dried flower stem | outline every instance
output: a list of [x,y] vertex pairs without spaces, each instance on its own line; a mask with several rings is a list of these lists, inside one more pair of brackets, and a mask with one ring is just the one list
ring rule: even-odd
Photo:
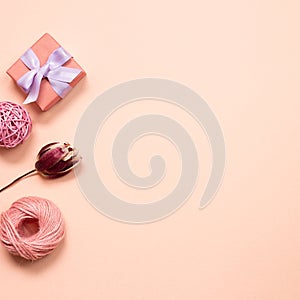
[[27,176],[36,172],[37,172],[36,169],[32,169],[34,170],[31,170],[20,176],[4,187],[0,189],[0,193],[17,182],[18,181]]

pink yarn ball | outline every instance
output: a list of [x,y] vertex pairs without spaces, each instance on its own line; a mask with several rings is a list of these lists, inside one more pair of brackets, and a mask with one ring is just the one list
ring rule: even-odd
[[65,233],[63,217],[60,211],[56,205],[50,201],[39,197],[24,197],[14,202],[10,208],[0,216],[0,239],[5,248],[12,254],[20,256],[28,260],[37,260],[51,253],[63,239]]
[[32,128],[32,124],[31,119],[28,112],[21,106],[17,104],[7,101],[3,101],[5,102],[0,102],[0,147],[8,148],[12,148],[18,145],[24,141],[28,137],[30,133]]

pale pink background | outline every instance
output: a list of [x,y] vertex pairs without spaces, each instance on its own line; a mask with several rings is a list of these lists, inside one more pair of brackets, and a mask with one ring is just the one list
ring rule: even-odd
[[156,223],[145,225],[128,225],[111,220],[94,210],[80,192],[73,174],[55,181],[46,181],[36,175],[0,195],[0,211],[6,210],[12,202],[24,195],[36,195],[52,199],[62,210],[67,224],[67,236],[63,245],[47,258],[32,264],[12,257],[0,247],[0,299],[65,299],[69,300],[94,299],[163,299],[300,300],[300,227],[299,174],[300,160],[299,125],[299,81],[300,77],[299,2],[295,0],[280,1],[268,0],[216,0],[210,1],[196,0],[174,1],[166,0],[58,1],[6,1],[1,7],[0,32],[1,41],[0,70],[0,99],[20,102],[25,98],[4,71],[34,42],[45,32],[49,32],[70,52],[89,74],[68,97],[46,113],[42,113],[32,105],[28,107],[34,122],[33,134],[25,144],[13,150],[0,150],[0,186],[32,167],[35,155],[41,145],[54,140],[73,140],[77,123],[84,109],[103,91],[121,82],[143,77],[168,78],[185,84],[205,98],[219,119],[225,135],[227,152],[227,166],[223,184],[213,203],[202,211],[197,210],[210,167],[210,156],[203,132],[189,115],[170,104],[167,108],[155,101],[126,107],[108,120],[97,140],[95,153],[98,169],[105,182],[116,194],[133,202],[147,202],[156,197],[161,197],[172,190],[180,172],[177,152],[164,140],[149,138],[136,144],[129,157],[133,170],[140,175],[147,175],[149,155],[156,150],[166,157],[169,173],[159,190],[145,192],[133,191],[118,182],[107,161],[112,138],[126,118],[150,111],[168,114],[185,126],[195,141],[201,163],[199,183],[188,202],[172,216]]

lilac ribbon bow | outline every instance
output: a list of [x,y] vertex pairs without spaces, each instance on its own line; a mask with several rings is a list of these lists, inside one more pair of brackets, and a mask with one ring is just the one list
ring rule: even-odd
[[38,58],[31,48],[27,50],[21,58],[23,62],[30,70],[21,77],[17,82],[17,83],[28,95],[24,103],[25,104],[31,103],[36,101],[38,97],[40,89],[41,82],[43,78],[47,78],[51,86],[56,93],[62,98],[68,93],[71,88],[69,84],[82,71],[79,69],[65,67],[61,66],[73,57],[68,53],[61,47],[59,47],[51,53],[46,63],[41,67],[40,63]]

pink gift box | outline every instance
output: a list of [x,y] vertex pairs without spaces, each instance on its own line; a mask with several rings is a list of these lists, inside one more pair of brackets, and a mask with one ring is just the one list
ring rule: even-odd
[[[46,33],[34,44],[31,48],[38,58],[42,67],[46,62],[52,52],[61,46],[50,34]],[[39,94],[36,103],[43,112],[51,108],[55,104],[62,99],[53,89],[47,79],[43,77],[41,84]],[[7,70],[7,74],[16,82],[26,73],[30,70],[29,69],[20,58]],[[65,67],[80,69],[81,71],[70,84],[73,89],[76,85],[86,74],[77,62],[72,58],[62,66]],[[20,87],[23,92],[25,91]]]

